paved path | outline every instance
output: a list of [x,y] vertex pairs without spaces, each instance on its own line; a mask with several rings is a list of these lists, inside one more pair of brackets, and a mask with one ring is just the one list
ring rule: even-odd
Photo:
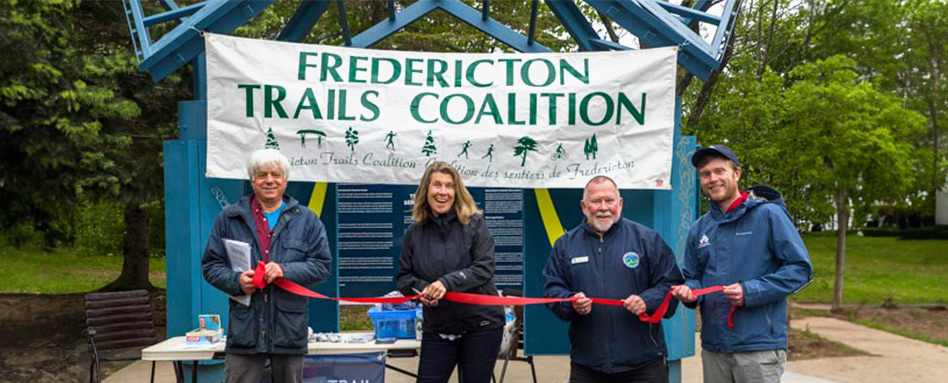
[[872,356],[859,356],[828,358],[788,362],[788,370],[840,382],[866,383],[871,382],[907,382],[918,383],[933,382],[942,383],[948,381],[948,348],[941,346],[911,339],[833,318],[817,317],[810,317],[792,321],[791,326],[798,329],[807,329],[823,337],[872,354]]
[[[948,348],[914,340],[832,318],[813,317],[793,320],[791,324],[794,328],[807,329],[824,337],[870,353],[872,356],[840,357],[788,362],[787,370],[782,379],[783,383],[838,383],[905,382],[918,383],[935,382],[942,383],[948,381]],[[570,361],[567,356],[540,356],[535,358],[538,383],[558,383],[567,381]],[[105,383],[118,383],[147,381],[151,363],[137,362],[105,379]],[[682,383],[698,383],[702,381],[700,354],[700,340],[696,339],[696,356],[682,360]],[[510,362],[505,381],[512,383],[532,383],[529,366],[522,362]],[[174,382],[174,377],[169,362],[158,363],[156,382]],[[410,371],[416,371],[417,358],[390,359],[391,364]],[[410,383],[415,380],[390,370],[386,374],[386,383]],[[501,364],[499,360],[496,372],[499,379]]]

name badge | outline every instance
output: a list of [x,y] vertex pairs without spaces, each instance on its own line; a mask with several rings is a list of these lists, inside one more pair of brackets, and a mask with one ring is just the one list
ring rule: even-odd
[[587,256],[582,256],[584,257],[580,257],[572,258],[571,261],[572,264],[576,264],[587,263],[589,259],[589,257]]

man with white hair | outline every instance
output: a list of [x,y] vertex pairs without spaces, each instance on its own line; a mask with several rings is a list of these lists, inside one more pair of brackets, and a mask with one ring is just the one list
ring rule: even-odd
[[[325,227],[313,212],[293,198],[284,194],[290,168],[288,159],[276,149],[264,149],[253,152],[248,163],[248,171],[253,192],[236,203],[225,207],[213,226],[202,261],[203,274],[208,283],[231,296],[252,295],[249,307],[230,299],[230,311],[226,345],[225,382],[260,382],[269,359],[272,382],[302,382],[303,356],[307,353],[308,337],[308,307],[306,298],[271,286],[274,279],[283,278],[301,285],[313,285],[324,281],[329,277],[331,261]],[[259,290],[253,283],[254,270],[239,272],[233,270],[224,246],[224,239],[250,243],[252,253],[251,268],[259,262],[266,264],[263,279],[267,286]]]
[[[614,181],[607,176],[596,176],[587,183],[580,205],[586,218],[584,223],[557,239],[543,272],[545,279],[545,296],[552,298],[576,297],[576,301],[547,304],[549,308],[562,320],[570,322],[571,359],[570,382],[668,382],[668,373],[666,362],[667,352],[661,323],[647,323],[639,319],[640,314],[652,314],[659,308],[671,286],[682,283],[683,278],[670,248],[657,232],[621,216],[623,200]],[[623,300],[623,308],[612,306],[593,306],[590,297]],[[674,314],[677,303],[672,301],[664,317],[669,318]]]

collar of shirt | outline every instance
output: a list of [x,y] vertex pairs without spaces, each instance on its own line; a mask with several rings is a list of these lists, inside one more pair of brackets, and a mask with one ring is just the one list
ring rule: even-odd
[[748,194],[748,193],[744,191],[740,191],[740,194],[738,198],[734,200],[731,204],[724,212],[725,215],[738,207],[744,202],[747,200]]

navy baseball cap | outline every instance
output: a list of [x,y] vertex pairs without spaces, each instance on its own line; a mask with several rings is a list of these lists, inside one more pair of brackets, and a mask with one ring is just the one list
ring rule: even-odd
[[691,161],[696,168],[700,162],[708,155],[713,155],[725,158],[733,162],[736,167],[740,167],[741,166],[737,156],[727,147],[723,145],[713,145],[706,147],[699,150],[692,156]]

